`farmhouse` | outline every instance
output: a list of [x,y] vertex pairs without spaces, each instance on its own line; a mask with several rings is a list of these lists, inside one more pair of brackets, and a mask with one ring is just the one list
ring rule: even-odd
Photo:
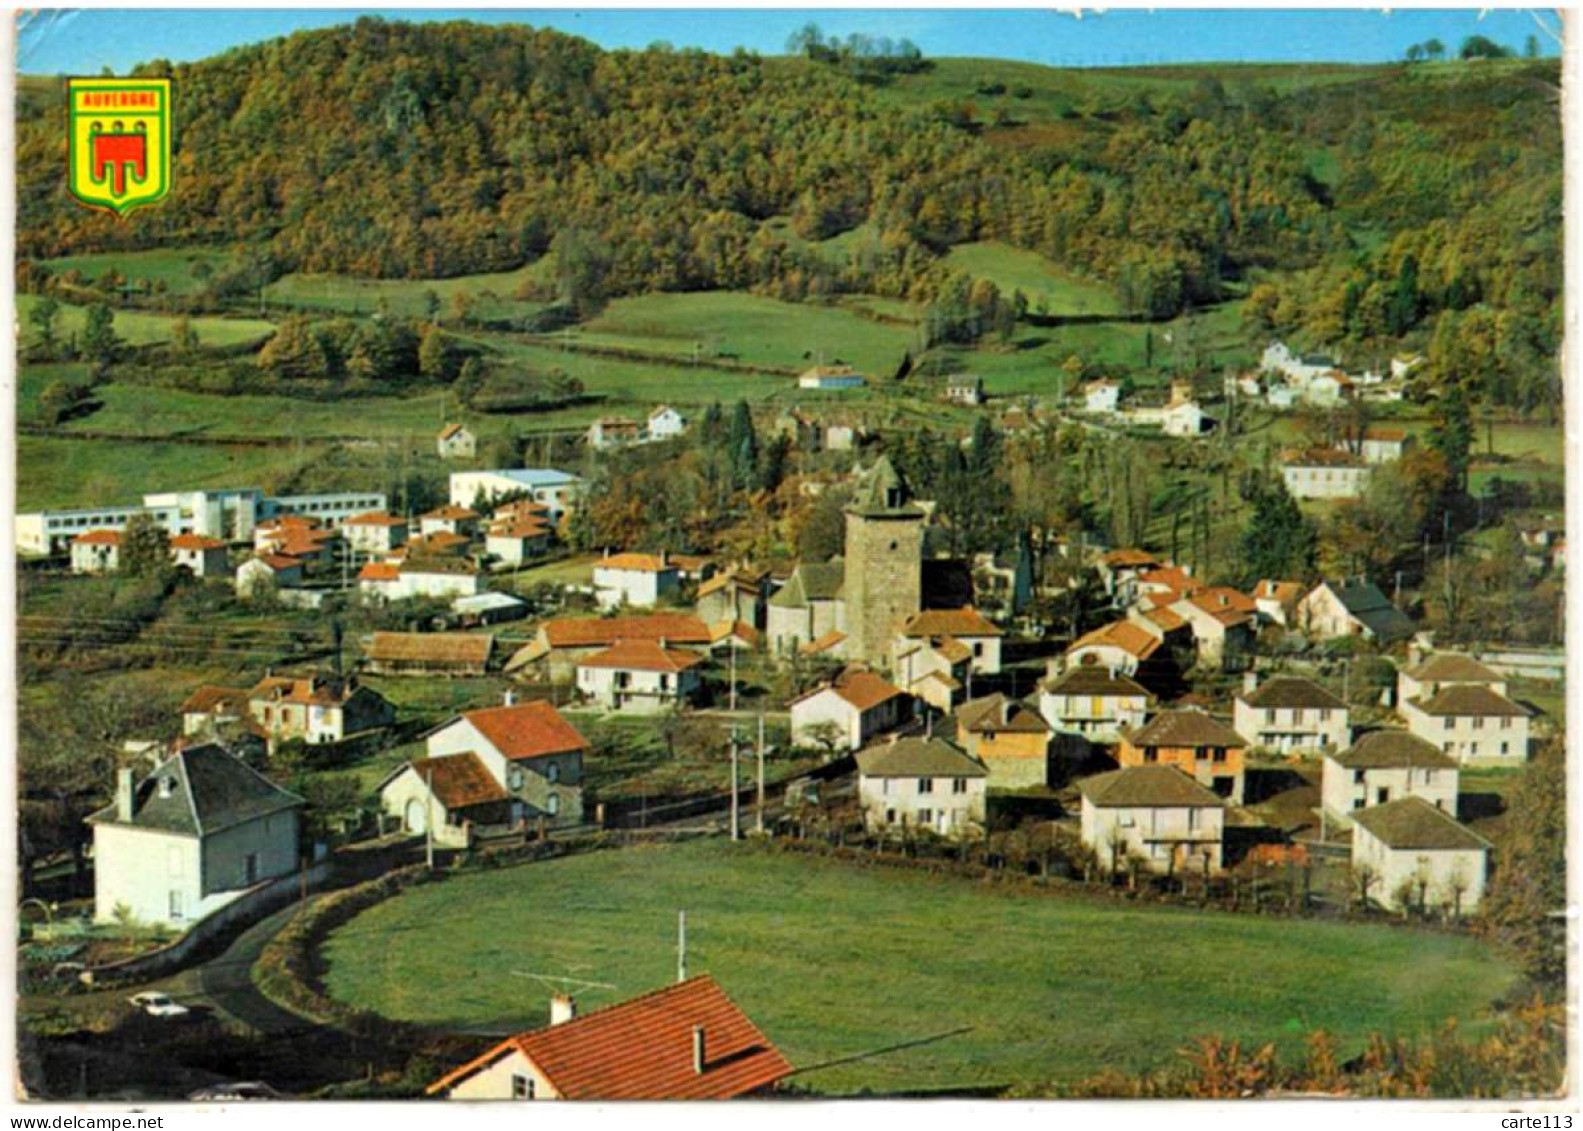
[[932,832],[952,839],[982,826],[985,819],[985,793],[989,772],[985,765],[953,744],[937,738],[920,737],[895,738],[857,752],[859,798],[867,828],[873,832],[900,829]]
[[1373,468],[1360,457],[1348,451],[1316,448],[1287,454],[1280,467],[1286,489],[1294,499],[1353,499],[1361,497],[1372,476]]
[[315,676],[306,678],[265,676],[248,693],[250,714],[263,732],[275,740],[302,739],[309,743],[336,742],[353,735],[389,726],[394,722],[394,708],[379,693],[351,678],[342,680]]
[[459,633],[375,632],[366,650],[364,664],[368,671],[390,675],[482,675],[487,672],[494,640],[492,635]]
[[368,512],[347,519],[342,526],[347,545],[356,553],[374,556],[381,556],[396,550],[407,543],[410,530],[406,518],[382,512]]
[[902,721],[906,698],[902,690],[872,672],[859,668],[847,668],[832,682],[804,693],[790,703],[792,743],[800,747],[824,746],[832,750],[854,750],[864,745],[874,736],[893,729]]
[[1048,678],[1040,686],[1040,714],[1058,731],[1079,735],[1093,742],[1110,743],[1118,741],[1123,733],[1143,725],[1152,696],[1142,685],[1116,670],[1096,665],[1074,667],[1061,676]]
[[1121,394],[1121,384],[1116,381],[1102,378],[1087,383],[1083,389],[1085,411],[1096,414],[1112,415],[1118,410]]
[[1291,624],[1304,591],[1302,584],[1297,581],[1269,579],[1262,579],[1254,586],[1253,595],[1256,609],[1260,617],[1268,622],[1285,627]]
[[1351,636],[1359,636],[1383,645],[1411,636],[1416,631],[1412,620],[1395,607],[1376,586],[1364,579],[1352,581],[1322,582],[1301,599],[1296,609],[1295,622],[1300,629],[1317,640]]
[[697,588],[695,607],[700,618],[711,624],[724,620],[743,622],[761,629],[766,624],[768,571],[736,567],[714,575]]
[[535,517],[509,517],[494,521],[487,528],[485,542],[486,553],[504,563],[519,566],[548,552],[553,539],[553,532],[546,522]]
[[892,669],[898,686],[907,693],[918,697],[943,713],[950,713],[958,694],[971,679],[972,650],[965,644],[951,637],[927,637],[919,638],[897,637]]
[[510,674],[536,669],[546,670],[553,681],[570,681],[575,678],[575,667],[579,660],[625,640],[667,640],[667,646],[680,646],[702,650],[711,644],[711,631],[699,617],[678,613],[596,618],[562,618],[543,622],[535,639],[512,656],[505,666],[505,673]]
[[1247,744],[1241,736],[1200,709],[1190,708],[1161,711],[1142,728],[1123,735],[1117,751],[1117,760],[1122,767],[1162,765],[1180,768],[1217,795],[1241,805],[1244,791],[1244,751]]
[[1403,730],[1379,730],[1366,734],[1347,750],[1330,752],[1324,759],[1321,794],[1325,817],[1345,828],[1358,810],[1410,796],[1420,797],[1451,815],[1457,812],[1459,771],[1456,761],[1432,744]]
[[595,563],[593,571],[593,585],[598,606],[607,610],[627,606],[638,608],[651,608],[663,600],[674,597],[680,591],[680,572],[664,551],[658,554],[630,553],[610,554],[607,550],[603,558]]
[[1124,548],[1110,551],[1102,555],[1096,565],[1106,593],[1116,598],[1118,603],[1123,606],[1131,605],[1136,599],[1136,582],[1141,573],[1160,568],[1162,564],[1156,556],[1146,551],[1134,548]]
[[696,669],[705,659],[696,652],[668,648],[664,640],[645,639],[621,642],[576,662],[576,680],[579,693],[610,711],[629,713],[654,713],[683,706],[697,695],[703,685]]
[[1476,910],[1484,893],[1490,843],[1423,798],[1411,796],[1354,812],[1351,851],[1352,870],[1370,880],[1368,896],[1388,911],[1410,906],[1443,908],[1456,916]]
[[246,598],[301,585],[304,580],[304,564],[301,559],[277,554],[266,553],[255,556],[242,564],[237,570],[235,576],[235,587],[239,596]]
[[552,826],[575,825],[582,821],[583,807],[582,790],[583,756],[590,744],[549,702],[513,703],[509,694],[505,706],[468,711],[431,732],[425,740],[429,758],[472,752],[479,757],[495,781],[503,786],[527,819],[545,818]]
[[792,1072],[792,1066],[708,975],[702,975],[578,1018],[572,998],[552,998],[549,1026],[511,1037],[431,1084],[425,1093],[457,1100],[523,1100],[550,1099],[594,1101],[725,1100],[766,1093]]
[[1311,680],[1293,676],[1276,676],[1259,685],[1251,672],[1248,677],[1251,685],[1233,700],[1233,727],[1251,746],[1281,753],[1340,751],[1350,742],[1349,708],[1342,700]]
[[1214,872],[1221,870],[1226,801],[1171,764],[1128,767],[1083,779],[1079,784],[1081,803],[1080,833],[1083,844],[1095,853],[1103,870],[1115,872],[1131,861],[1152,872],[1171,874],[1196,869]]
[[676,438],[684,434],[688,424],[684,416],[669,405],[661,405],[649,413],[646,425],[648,439],[653,442]]
[[1185,620],[1191,629],[1200,661],[1211,663],[1247,654],[1252,648],[1255,633],[1256,605],[1252,599],[1234,589],[1226,587],[1199,588],[1172,603],[1169,609]]
[[630,446],[643,442],[647,437],[636,421],[618,418],[602,418],[594,421],[590,426],[585,436],[585,441],[590,448],[603,451],[619,447]]
[[298,825],[303,799],[282,789],[217,745],[207,744],[181,749],[138,783],[131,768],[118,770],[114,803],[88,817],[94,836],[95,921],[115,922],[120,908],[137,922],[181,927],[206,917],[260,883],[295,872],[298,866]]
[[119,553],[122,535],[119,530],[98,529],[84,532],[71,540],[71,569],[74,574],[101,574],[119,570]]
[[1065,668],[1093,667],[1133,676],[1161,650],[1161,637],[1130,621],[1123,620],[1109,623],[1080,637],[1069,646],[1065,654]]
[[1411,700],[1432,698],[1445,688],[1462,685],[1483,686],[1500,695],[1507,694],[1508,685],[1506,679],[1472,657],[1454,653],[1438,653],[1423,661],[1399,672],[1397,683],[1397,701],[1402,704]]
[[194,534],[181,534],[169,539],[169,549],[175,565],[190,571],[195,578],[230,576],[230,569],[227,544],[221,540]]
[[799,648],[832,632],[844,630],[845,610],[841,597],[845,579],[845,563],[838,557],[827,563],[801,562],[786,583],[769,598],[767,608],[767,630],[772,650],[778,655],[790,655]]
[[970,650],[972,671],[982,674],[998,674],[1001,670],[1001,642],[1004,632],[971,606],[958,609],[926,609],[915,613],[906,619],[892,648],[893,655],[907,643],[929,638],[948,637],[960,642]]
[[585,483],[579,476],[549,468],[523,468],[451,473],[449,480],[450,505],[475,509],[486,508],[493,500],[509,496],[526,498],[546,506],[552,524],[559,523],[567,511],[580,495]]
[[480,515],[472,509],[464,506],[448,505],[428,512],[420,516],[420,535],[427,537],[438,534],[450,534],[470,539],[477,534]]
[[999,692],[964,704],[958,709],[956,743],[988,769],[987,786],[998,789],[1019,789],[1048,784],[1048,766],[1051,726],[1035,711]]
[[217,735],[227,727],[239,725],[253,725],[249,703],[250,693],[247,689],[202,685],[193,691],[178,709],[182,716],[182,732],[184,737]]
[[439,757],[411,759],[387,776],[378,786],[382,812],[400,822],[401,830],[410,835],[423,835],[432,829],[436,843],[444,847],[467,846],[470,826],[514,824],[521,816],[522,808],[493,776],[477,753],[467,752]]
[[947,378],[944,397],[947,401],[968,406],[977,406],[984,402],[985,397],[983,380],[980,376],[963,374]]
[[1337,449],[1359,455],[1367,465],[1379,465],[1401,459],[1414,445],[1414,437],[1403,428],[1369,425],[1360,440],[1341,439],[1337,443]]
[[451,423],[444,426],[437,435],[437,454],[442,459],[472,459],[476,453],[476,437],[461,424]]
[[1453,684],[1443,687],[1429,698],[1404,700],[1398,708],[1413,734],[1428,741],[1463,764],[1493,766],[1522,764],[1528,757],[1530,710],[1482,684]]

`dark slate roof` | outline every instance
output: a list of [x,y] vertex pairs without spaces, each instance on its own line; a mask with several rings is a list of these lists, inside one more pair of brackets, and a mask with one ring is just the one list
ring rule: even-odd
[[[301,806],[303,799],[279,787],[218,745],[208,744],[182,750],[157,767],[150,775],[135,785],[131,826],[186,835],[209,835],[272,813]],[[119,824],[115,803],[89,816],[93,823]]]
[[1121,696],[1154,698],[1148,690],[1131,678],[1097,665],[1074,667],[1058,678],[1046,680],[1040,687],[1047,694],[1056,695]]
[[1239,695],[1239,699],[1251,706],[1263,708],[1322,708],[1345,709],[1345,704],[1335,695],[1311,680],[1294,676],[1275,676],[1256,688],[1252,693]]
[[1503,678],[1486,666],[1469,656],[1451,653],[1440,653],[1405,672],[1409,677],[1420,682],[1461,682],[1484,683],[1500,682]]
[[1412,635],[1416,627],[1412,620],[1395,607],[1377,586],[1365,580],[1329,583],[1330,588],[1350,614],[1364,624],[1376,637],[1387,641]]
[[1481,684],[1453,684],[1442,688],[1432,698],[1413,700],[1414,705],[1426,714],[1439,717],[1449,716],[1524,717],[1532,714],[1527,708]]
[[960,724],[971,733],[1047,733],[1051,728],[1038,713],[1000,693],[995,693],[964,704],[957,709],[956,716]]
[[911,490],[905,480],[887,457],[882,455],[872,469],[862,475],[848,509],[852,513],[876,517],[921,518],[923,512],[912,504]]
[[769,605],[780,608],[806,608],[809,602],[815,600],[832,600],[838,598],[844,585],[845,569],[843,560],[838,557],[826,563],[800,562],[786,583],[769,600]]
[[1412,796],[1352,813],[1353,821],[1391,848],[1405,850],[1470,850],[1487,849],[1491,843],[1459,823],[1455,819],[1421,797]]
[[1458,763],[1431,743],[1404,730],[1378,730],[1362,736],[1348,749],[1336,755],[1335,759],[1341,766],[1354,769],[1393,768],[1455,769]]
[[984,765],[953,744],[938,738],[911,737],[898,739],[867,748],[857,753],[856,760],[861,775],[868,777],[985,777],[989,772]]
[[1078,783],[1082,796],[1095,806],[1103,808],[1134,807],[1227,807],[1227,802],[1176,767],[1165,765],[1148,765],[1120,769],[1086,778]]
[[1246,741],[1231,728],[1198,709],[1163,710],[1142,727],[1127,737],[1134,747],[1246,747]]

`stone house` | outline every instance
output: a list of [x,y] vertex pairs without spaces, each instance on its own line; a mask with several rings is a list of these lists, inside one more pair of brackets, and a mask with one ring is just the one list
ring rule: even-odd
[[1350,859],[1354,872],[1370,877],[1368,897],[1389,911],[1410,906],[1441,909],[1463,916],[1477,909],[1484,895],[1490,842],[1459,823],[1454,817],[1419,796],[1411,796],[1354,812]]
[[985,399],[984,384],[982,378],[975,375],[961,374],[947,378],[944,397],[947,401],[967,406],[976,406],[982,404]]
[[1125,607],[1132,605],[1137,597],[1136,584],[1141,574],[1160,568],[1162,564],[1155,554],[1136,548],[1122,548],[1106,552],[1099,557],[1096,567],[1106,593],[1114,598],[1118,606]]
[[785,585],[767,599],[766,628],[771,652],[780,656],[791,655],[804,645],[835,632],[845,632],[845,612],[842,594],[845,581],[845,565],[840,557],[824,563],[800,562]]
[[437,435],[437,454],[442,459],[470,459],[476,456],[476,437],[461,424],[452,423],[444,426]]
[[621,641],[609,648],[579,660],[576,669],[576,681],[579,694],[610,711],[635,714],[655,713],[683,706],[695,698],[702,688],[701,675],[696,669],[705,658],[697,652],[668,648],[664,639]]
[[1110,623],[1081,636],[1068,647],[1064,661],[1067,670],[1083,667],[1092,667],[1102,670],[1119,672],[1130,677],[1135,676],[1143,666],[1150,662],[1163,647],[1162,637],[1127,619]]
[[1089,382],[1083,387],[1084,407],[1086,412],[1103,415],[1113,415],[1118,411],[1121,394],[1121,386],[1119,382],[1103,378]]
[[1200,709],[1191,707],[1160,712],[1142,728],[1123,735],[1117,751],[1117,760],[1122,767],[1161,765],[1179,768],[1217,795],[1239,805],[1243,800],[1245,775],[1244,756],[1247,743],[1238,733]]
[[1465,765],[1494,766],[1523,764],[1527,761],[1530,732],[1530,712],[1528,708],[1485,686],[1478,684],[1454,684],[1443,687],[1428,699],[1410,699],[1399,703],[1399,710],[1412,734],[1424,739]]
[[1304,594],[1303,585],[1296,581],[1271,579],[1261,579],[1254,587],[1253,596],[1257,613],[1264,621],[1285,627],[1292,623],[1299,603]]
[[139,782],[129,767],[118,771],[114,803],[90,815],[94,841],[95,922],[115,922],[121,909],[139,924],[184,927],[217,911],[260,883],[296,872],[299,862],[299,822],[303,799],[284,790],[217,745],[203,744],[179,750]]
[[174,564],[179,568],[186,568],[195,577],[204,578],[229,576],[230,568],[227,543],[219,539],[193,534],[182,534],[170,537],[169,548]]
[[1308,752],[1324,753],[1345,748],[1351,740],[1349,708],[1341,699],[1311,680],[1294,676],[1275,676],[1260,684],[1250,672],[1247,687],[1233,700],[1233,727],[1251,746],[1285,754]]
[[791,1064],[707,973],[578,1018],[574,1000],[561,994],[552,998],[548,1026],[509,1037],[429,1085],[425,1094],[456,1100],[690,1101],[725,1100],[766,1094],[793,1071]]
[[1140,765],[1088,777],[1078,783],[1081,796],[1080,832],[1082,843],[1095,853],[1101,868],[1112,873],[1134,860],[1147,871],[1169,874],[1197,871],[1219,872],[1223,865],[1223,834],[1227,801],[1173,765]]
[[467,752],[434,758],[417,758],[405,763],[388,775],[378,787],[382,812],[399,823],[400,830],[409,835],[425,835],[432,830],[435,842],[442,847],[467,847],[470,826],[515,824],[523,816],[523,809],[489,771],[478,754]]
[[533,822],[541,817],[552,827],[580,824],[583,817],[583,756],[590,746],[581,733],[549,702],[514,703],[508,693],[506,705],[469,711],[440,726],[426,737],[427,756],[432,759],[471,752],[481,760],[492,778],[505,789],[519,816]]
[[847,668],[832,682],[805,692],[790,703],[792,743],[800,747],[832,746],[837,750],[854,750],[865,745],[875,736],[894,729],[903,721],[908,698],[903,691],[875,673],[859,668]]
[[1035,711],[999,692],[964,704],[957,711],[956,743],[988,769],[987,786],[998,789],[1024,789],[1048,784],[1051,726]]
[[709,624],[725,621],[746,623],[761,631],[766,625],[768,571],[736,567],[716,574],[698,586],[695,607],[699,617]]
[[1410,796],[1418,796],[1453,816],[1458,808],[1459,771],[1457,762],[1428,742],[1402,730],[1378,730],[1362,736],[1350,748],[1330,752],[1324,758],[1321,791],[1322,806],[1326,820],[1346,829],[1357,811]]
[[931,832],[951,839],[967,834],[983,826],[986,810],[985,795],[989,769],[957,746],[936,737],[897,738],[862,749],[857,754],[859,800],[867,829],[874,833],[905,829]]
[[1170,611],[1183,618],[1191,628],[1199,660],[1204,663],[1215,664],[1236,659],[1251,652],[1256,633],[1256,606],[1252,598],[1227,587],[1199,588],[1169,605]]
[[640,428],[636,421],[619,418],[601,418],[591,423],[584,440],[590,448],[600,451],[639,444],[646,440],[646,431]]

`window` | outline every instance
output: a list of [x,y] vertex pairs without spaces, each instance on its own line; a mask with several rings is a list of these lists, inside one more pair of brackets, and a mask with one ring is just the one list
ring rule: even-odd
[[1264,711],[1266,725],[1274,725],[1276,721],[1276,711],[1272,707]]
[[1154,747],[1146,747],[1143,751],[1143,763],[1154,763],[1158,761],[1158,750]]
[[933,811],[928,808],[923,808],[918,811],[918,819],[920,824],[927,825],[931,824],[933,820]]
[[890,778],[885,778],[881,779],[882,785],[882,795],[889,795],[890,791]]
[[933,778],[918,778],[917,792],[921,794],[928,794],[932,793],[933,787]]
[[1351,807],[1355,810],[1364,808],[1366,802],[1361,798],[1355,798]]
[[249,853],[244,857],[243,866],[243,879],[244,885],[249,886],[257,882],[259,871],[259,856],[255,853]]
[[1213,762],[1221,763],[1227,761],[1228,751],[1224,748],[1213,748],[1211,758]]
[[1501,730],[1510,729],[1512,725],[1512,721],[1511,717],[1507,716],[1501,718],[1500,724]]
[[984,646],[982,642],[975,642],[973,645],[973,655],[976,657],[982,657],[984,653]]
[[1330,721],[1331,712],[1331,708],[1320,708],[1320,722],[1326,722]]
[[896,824],[896,810],[893,808],[887,808],[885,812],[885,820],[887,824]]
[[545,807],[548,814],[553,817],[559,815],[560,803],[560,798],[558,794],[551,794],[547,799]]
[[1500,752],[1503,756],[1509,753],[1509,743],[1504,741],[1500,743]]
[[511,1078],[512,1099],[535,1099],[535,1081],[530,1077],[520,1074],[513,1074]]
[[1356,785],[1364,784],[1366,780],[1366,771],[1359,769],[1353,771],[1353,783]]
[[967,791],[967,780],[962,778],[957,778],[953,780],[953,786],[952,790],[953,794],[965,794]]
[[1484,721],[1483,717],[1475,716],[1472,719],[1472,729],[1478,730],[1483,728]]
[[1385,804],[1390,800],[1391,790],[1387,787],[1382,787],[1376,790],[1376,804]]
[[546,774],[547,780],[551,783],[557,783],[560,779],[560,766],[558,762],[551,762],[547,768]]
[[173,921],[181,921],[184,917],[184,909],[182,892],[172,889],[168,894],[169,919]]
[[524,772],[520,767],[512,766],[508,773],[508,785],[513,790],[519,790],[523,787],[525,780]]

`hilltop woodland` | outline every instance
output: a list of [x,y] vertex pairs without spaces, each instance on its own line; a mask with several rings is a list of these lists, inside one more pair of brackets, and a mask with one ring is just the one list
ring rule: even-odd
[[[938,340],[969,340],[1028,314],[1026,299],[950,271],[944,257],[954,245],[996,239],[1112,287],[1130,317],[1159,320],[1245,292],[1252,328],[1383,357],[1405,339],[1427,347],[1429,385],[1459,384],[1491,403],[1528,409],[1559,402],[1561,139],[1555,62],[1504,60],[1454,76],[1430,63],[1361,71],[1356,81],[1279,87],[1259,75],[1164,85],[1092,82],[1045,121],[1019,112],[1033,92],[989,83],[978,98],[901,98],[890,86],[927,79],[930,64],[906,41],[827,40],[812,26],[794,37],[790,59],[669,50],[608,51],[556,32],[453,24],[408,25],[366,18],[349,27],[306,32],[190,64],[147,63],[135,73],[174,78],[182,109],[171,198],[124,221],[78,208],[61,189],[65,166],[58,87],[31,89],[18,105],[18,251],[24,262],[81,252],[198,245],[246,247],[194,301],[249,294],[285,272],[334,272],[370,278],[440,278],[540,264],[520,293],[581,317],[613,296],[659,291],[748,290],[793,301],[864,292],[930,306],[929,333]],[[813,244],[861,228],[866,234],[844,258],[820,254]],[[24,290],[46,282],[22,265]]]

